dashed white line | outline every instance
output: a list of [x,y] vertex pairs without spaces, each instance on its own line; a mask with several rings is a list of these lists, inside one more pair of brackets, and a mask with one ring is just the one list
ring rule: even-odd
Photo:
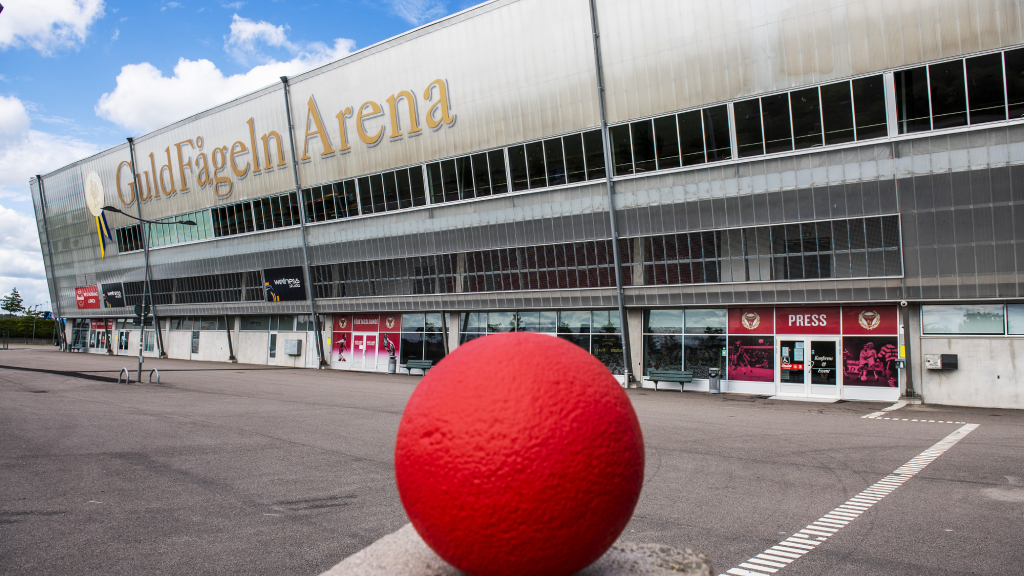
[[745,576],[763,576],[774,574],[817,547],[895,489],[912,477],[979,426],[978,424],[965,424],[885,477],[793,535],[720,575]]

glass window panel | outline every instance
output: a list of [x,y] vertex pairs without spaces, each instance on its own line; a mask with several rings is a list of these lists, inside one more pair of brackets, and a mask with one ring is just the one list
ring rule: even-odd
[[1002,55],[997,53],[966,59],[966,65],[968,92],[968,98],[970,105],[970,124],[977,124],[1005,120],[1006,114],[1002,63]]
[[382,174],[377,174],[369,177],[370,186],[374,213],[378,213],[386,211],[386,207],[384,181]]
[[[675,116],[667,116],[653,119],[655,139],[655,147],[658,169],[676,168],[680,166],[679,143]],[[699,113],[695,111],[688,114],[696,115],[699,122]]]
[[421,206],[426,204],[425,190],[423,178],[423,173],[421,167],[417,166],[409,169],[408,172],[413,206]]
[[766,153],[771,153],[788,151],[793,149],[791,122],[790,118],[789,93],[762,97],[761,102]]
[[265,331],[269,330],[270,324],[270,316],[241,316],[240,330],[247,331]]
[[1004,334],[1003,304],[965,304],[963,305],[922,305],[922,326],[924,334]]
[[586,180],[586,170],[584,156],[584,149],[582,135],[578,134],[563,137],[563,146],[565,159],[566,183],[573,183]]
[[420,333],[403,333],[401,335],[400,355],[399,364],[405,364],[410,360],[423,360],[423,335]]
[[605,161],[603,148],[602,135],[601,130],[592,130],[582,134],[585,153],[587,170],[587,179],[595,179],[606,177],[605,166]]
[[373,205],[372,192],[370,184],[370,179],[367,177],[358,178],[358,186],[362,210],[362,214],[371,214],[374,212]]
[[463,313],[461,316],[462,332],[486,332],[486,313],[481,313],[473,312],[471,313]]
[[932,121],[934,129],[962,126],[967,124],[966,103],[966,91],[964,81],[964,68],[962,59],[943,63],[929,66],[932,110]]
[[727,357],[724,353],[727,344],[725,336],[686,336],[684,340],[684,356],[683,369],[693,373],[693,378],[705,379],[710,377],[710,368],[718,368],[720,375],[724,368]]
[[705,145],[701,111],[697,110],[677,115],[680,145],[679,150],[683,166],[701,164],[705,162]]
[[494,150],[487,154],[490,172],[490,180],[493,194],[501,194],[508,191],[504,154],[502,150]]
[[289,209],[290,221],[290,225],[300,225],[300,218],[299,205],[297,193],[293,191],[286,196]]
[[544,187],[547,185],[546,172],[544,161],[544,151],[542,142],[533,142],[525,145],[525,150],[529,179],[529,185],[531,189]]
[[614,168],[614,176],[633,174],[632,154],[629,125],[622,125],[609,128]]
[[594,332],[609,333],[617,333],[621,332],[621,324],[618,310],[598,310],[592,312],[593,320],[593,328]]
[[445,357],[444,341],[444,337],[440,334],[426,334],[424,337],[424,360],[431,360],[436,363]]
[[931,126],[927,77],[927,72],[925,67],[894,72],[894,76],[896,99],[898,132],[902,134],[930,130]]
[[526,161],[525,146],[516,146],[508,148],[509,162],[509,167],[511,175],[513,191],[527,190],[529,187],[529,182]]
[[856,123],[856,135],[858,140],[863,140],[888,136],[888,130],[883,77],[880,75],[853,80],[852,87],[854,100]]
[[264,230],[268,227],[266,222],[264,206],[269,207],[268,199],[262,199],[254,202],[255,229],[258,231]]
[[651,120],[644,120],[646,121],[635,122],[630,125],[632,137],[632,148],[635,173],[657,170],[653,125]]
[[[314,192],[319,192],[320,187],[314,187],[303,191],[306,212],[305,216],[307,222],[317,222],[316,211],[316,207],[317,201]],[[318,200],[322,202],[322,198]]]
[[545,159],[547,168],[548,184],[552,186],[561,185],[566,183],[565,165],[563,156],[562,143],[561,137],[544,141]]
[[396,172],[386,172],[380,176],[383,182],[384,192],[385,210],[390,211],[397,210],[400,205],[396,176]]
[[686,309],[684,317],[686,334],[720,334],[725,333],[727,324],[727,309]]
[[1008,100],[1008,114],[1010,119],[1014,119],[1024,117],[1024,48],[1004,52],[1004,61],[1006,77],[1006,88]]
[[624,373],[623,366],[623,347],[621,335],[593,335],[591,353],[609,369],[613,374],[620,375]]
[[347,196],[345,189],[346,182],[341,182],[333,184],[333,192],[335,199],[337,218],[345,218],[349,216]]
[[475,192],[477,197],[486,196],[491,194],[489,178],[489,172],[487,154],[481,153],[472,156],[473,176]]
[[760,100],[756,98],[749,100],[735,103],[734,108],[736,123],[736,133],[739,158],[764,154],[764,144],[762,134]]
[[[244,222],[239,222],[242,220],[240,213],[241,209],[239,205],[234,205],[225,207],[226,217],[228,224],[228,231],[229,235],[235,235],[244,231]],[[242,223],[242,228],[238,227],[240,223]]]
[[703,109],[704,134],[707,152],[707,161],[711,162],[729,159],[732,157],[731,146],[731,138],[729,126],[728,111],[727,105]]
[[404,332],[420,332],[424,331],[425,323],[425,315],[422,313],[411,313],[407,314],[402,314],[401,329]]
[[820,87],[821,101],[827,104],[823,108],[823,124],[825,144],[830,145],[852,142],[855,138],[854,131],[853,111],[850,82],[841,82]]
[[456,159],[455,161],[458,173],[459,190],[461,199],[470,199],[475,197],[471,156],[465,156]]
[[539,316],[540,313],[536,311],[521,311],[517,313],[518,317],[518,331],[531,332],[538,332]]
[[487,320],[487,332],[490,333],[515,331],[516,325],[516,312],[486,312]]
[[214,226],[214,237],[220,237],[225,235],[224,224],[221,218],[222,214],[220,209],[215,207],[211,209],[211,220]]
[[1024,334],[1024,304],[1007,304],[1006,307],[1007,322],[1008,328],[1008,334],[1017,335]]
[[791,92],[792,117],[794,144],[796,149],[803,149],[822,146],[823,142],[821,116],[821,112],[818,88]]
[[557,336],[562,339],[570,342],[580,347],[589,353],[590,351],[590,338],[589,334],[582,334],[564,333]]
[[653,370],[682,370],[683,335],[644,335],[644,375]]
[[558,333],[588,334],[591,332],[592,320],[590,311],[560,311],[558,314]]
[[444,196],[440,163],[432,163],[427,165],[427,180],[430,193],[431,203],[441,203],[445,200]]
[[648,312],[644,329],[644,333],[681,334],[683,329],[683,310],[678,310],[667,309],[663,310],[652,310]]
[[341,189],[341,184],[332,184],[323,186],[324,207],[326,220],[331,220],[339,218],[339,204],[342,198]]
[[456,168],[456,162],[453,160],[445,160],[440,163],[441,169],[444,192],[444,201],[449,202],[459,200],[460,198],[457,173]]

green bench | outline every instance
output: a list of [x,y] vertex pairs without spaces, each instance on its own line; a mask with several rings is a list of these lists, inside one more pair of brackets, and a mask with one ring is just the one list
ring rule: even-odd
[[417,369],[422,370],[425,375],[427,370],[431,368],[433,364],[433,360],[408,360],[402,367],[410,370],[410,376],[412,369]]
[[681,384],[681,393],[683,390],[683,385],[692,381],[693,375],[691,371],[650,370],[648,373],[648,379],[654,382],[656,391],[658,390],[657,386],[659,382],[676,382]]

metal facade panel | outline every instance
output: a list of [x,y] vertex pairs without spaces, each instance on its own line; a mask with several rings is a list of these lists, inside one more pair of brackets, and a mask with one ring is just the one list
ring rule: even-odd
[[836,0],[831,2],[735,0],[712,2],[679,2],[675,0],[641,0],[630,2],[597,0],[602,46],[609,122],[616,122],[857,75],[1024,42],[1020,26],[1021,6],[1009,0],[898,2],[882,0]]

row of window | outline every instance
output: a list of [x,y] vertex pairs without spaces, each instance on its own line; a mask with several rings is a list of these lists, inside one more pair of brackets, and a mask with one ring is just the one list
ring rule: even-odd
[[922,330],[924,334],[941,335],[1024,335],[1024,304],[960,304],[956,305],[922,305]]
[[1024,116],[1024,48],[945,62],[895,72],[894,76],[898,133],[903,134],[1007,120]]
[[[156,224],[136,224],[115,229],[115,236],[120,253],[129,252],[143,249],[142,238],[142,226],[148,226],[147,235],[151,247],[155,247],[209,239],[215,236],[210,210],[203,210],[155,220]],[[196,221],[196,226],[181,224],[185,221]]]

